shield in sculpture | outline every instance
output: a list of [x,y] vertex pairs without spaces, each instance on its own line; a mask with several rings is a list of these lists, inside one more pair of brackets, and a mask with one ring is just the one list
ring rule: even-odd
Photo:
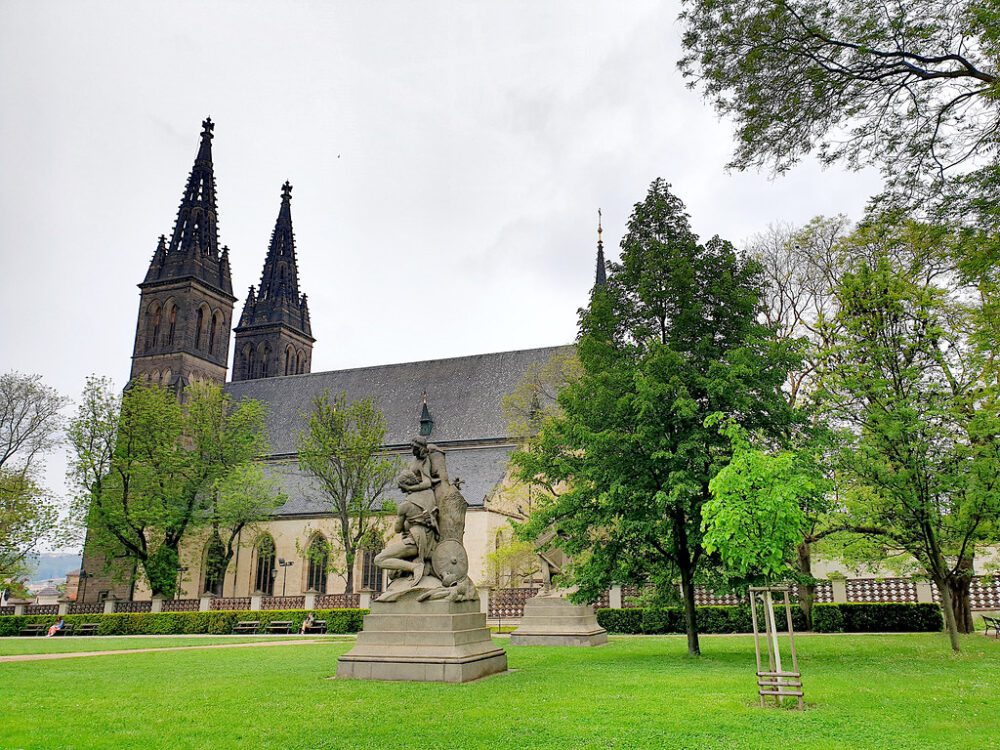
[[444,540],[439,542],[432,555],[432,564],[437,577],[444,581],[447,576],[447,580],[461,580],[467,576],[469,566],[467,553],[462,544],[453,540]]

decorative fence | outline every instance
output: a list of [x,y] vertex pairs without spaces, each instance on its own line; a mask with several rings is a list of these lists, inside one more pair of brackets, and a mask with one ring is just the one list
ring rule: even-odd
[[87,603],[73,602],[68,607],[68,614],[101,614],[104,610],[104,605],[100,602]]
[[163,600],[161,612],[181,612],[198,611],[200,603],[198,599],[173,599],[173,600]]
[[522,617],[525,603],[536,595],[540,589],[528,587],[500,589],[491,589],[489,598],[488,617],[492,619],[516,619]]
[[328,594],[316,596],[314,606],[317,610],[318,609],[360,608],[360,594],[344,594]]
[[15,611],[14,606],[0,606],[0,616],[14,615]]
[[54,605],[27,605],[24,610],[26,615],[58,615],[59,605],[52,604]]
[[1000,576],[994,576],[990,578],[981,577],[972,579],[970,591],[970,596],[973,610],[1000,610]]
[[286,597],[262,597],[261,606],[261,610],[292,610],[305,608],[305,596],[288,596]]
[[834,599],[833,588],[831,582],[827,581],[818,581],[815,587],[815,594],[814,603],[833,603]]
[[152,601],[116,601],[114,607],[115,613],[143,613],[150,612]]
[[917,594],[916,582],[907,578],[886,578],[880,579],[856,578],[846,580],[847,602],[878,603],[914,603],[918,601]]
[[[225,610],[238,611],[251,609],[251,597],[216,597],[211,600],[210,608],[213,610]],[[270,610],[273,607],[263,607]]]

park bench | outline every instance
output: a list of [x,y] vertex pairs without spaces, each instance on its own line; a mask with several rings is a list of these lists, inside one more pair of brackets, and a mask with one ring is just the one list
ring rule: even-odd
[[279,633],[290,634],[293,625],[292,621],[273,621],[268,623],[266,627],[267,631],[271,633]]
[[76,627],[73,634],[78,636],[91,635],[96,635],[98,631],[98,623],[82,623]]
[[241,633],[256,634],[260,626],[260,621],[240,621],[233,627],[233,633]]
[[43,635],[47,632],[48,626],[38,623],[31,623],[33,624],[28,624],[20,628],[19,635],[22,636],[38,636]]
[[60,630],[56,631],[55,636],[68,636],[74,634],[74,624],[64,624],[64,627]]
[[320,634],[325,634],[327,629],[327,620],[316,620],[310,625],[306,625],[303,632],[307,634],[311,633]]
[[982,617],[985,625],[985,634],[988,635],[991,629],[994,631],[995,637],[1000,638],[1000,618],[996,618],[985,616]]

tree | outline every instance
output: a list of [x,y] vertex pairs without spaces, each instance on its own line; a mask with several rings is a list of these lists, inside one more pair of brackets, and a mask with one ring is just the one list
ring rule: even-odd
[[354,592],[354,564],[359,550],[381,532],[383,501],[397,471],[398,463],[382,451],[386,429],[385,419],[372,398],[366,398],[349,403],[344,392],[332,397],[327,391],[314,398],[306,429],[300,433],[298,444],[300,466],[316,480],[338,523],[339,545],[344,557],[347,592]]
[[997,158],[1000,135],[998,64],[1000,57],[1000,9],[995,0],[914,0],[904,3],[864,0],[833,3],[818,0],[685,0],[682,73],[713,102],[719,113],[736,121],[737,147],[731,166],[738,169],[769,166],[781,173],[812,152],[825,164],[840,162],[856,169],[879,163],[889,189],[916,205],[942,195],[955,201],[951,207],[960,216],[977,206],[994,220],[1000,219],[1000,168]]
[[539,432],[515,458],[524,479],[560,487],[559,494],[538,505],[525,528],[530,536],[555,528],[554,542],[569,555],[580,598],[594,599],[612,583],[656,583],[672,589],[679,577],[684,601],[689,653],[699,654],[694,598],[695,577],[706,556],[701,537],[701,507],[710,498],[709,483],[730,457],[729,442],[704,420],[717,411],[734,417],[742,427],[773,437],[789,431],[794,414],[779,391],[797,356],[757,320],[762,291],[759,266],[740,257],[731,244],[715,237],[702,245],[692,231],[682,203],[661,178],[653,182],[644,201],[636,204],[623,239],[621,261],[612,265],[606,286],[594,288],[589,308],[582,311],[577,350],[582,373],[558,393],[560,412],[544,419]]
[[958,632],[972,627],[967,602],[975,548],[996,539],[1000,514],[1000,394],[986,358],[974,345],[977,297],[958,282],[952,259],[962,233],[895,217],[875,217],[853,234],[849,246],[858,250],[856,264],[837,286],[839,331],[824,368],[820,398],[832,424],[843,429],[843,445],[837,465],[846,482],[841,497],[850,526],[861,530],[883,550],[905,550],[938,586],[953,650],[959,650]]
[[56,500],[38,482],[43,456],[57,444],[57,436],[62,424],[61,410],[68,402],[54,390],[43,384],[39,376],[11,372],[0,375],[0,586],[22,573],[25,559],[44,541],[57,541],[56,533],[59,528],[59,514]]
[[[771,449],[754,444],[749,435],[730,419],[721,430],[731,441],[733,452],[730,462],[708,483],[712,497],[702,508],[704,547],[708,553],[718,553],[722,563],[724,576],[741,588],[746,585],[759,585],[789,578],[805,578],[799,588],[800,605],[810,628],[814,589],[810,569],[802,567],[802,548],[808,544],[819,517],[828,515],[830,482],[826,478],[816,452],[819,445],[816,441],[791,449]],[[708,424],[718,423],[720,415],[712,415]]]
[[171,597],[176,589],[180,546],[189,533],[217,521],[225,481],[266,454],[264,411],[261,403],[250,400],[235,404],[217,384],[195,383],[185,389],[182,401],[168,388],[137,381],[119,398],[108,379],[88,378],[78,413],[68,429],[73,451],[69,473],[77,487],[76,511],[86,521],[89,532],[88,544],[112,558],[130,560],[140,567],[154,595]]

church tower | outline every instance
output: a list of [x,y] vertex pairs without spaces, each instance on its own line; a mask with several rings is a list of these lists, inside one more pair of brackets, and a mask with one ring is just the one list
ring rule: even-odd
[[292,186],[286,181],[282,187],[281,204],[264,264],[259,289],[251,287],[237,328],[232,379],[236,381],[306,373],[310,373],[312,347],[315,340],[312,336],[306,295],[299,293],[295,244],[290,208]]
[[204,121],[199,149],[182,198],[170,241],[162,234],[144,280],[139,286],[141,295],[130,378],[143,377],[179,390],[193,380],[208,380],[222,383],[226,380],[229,334],[235,298],[232,289],[228,248],[219,249],[217,219],[216,190],[211,147],[214,125],[210,118]]

